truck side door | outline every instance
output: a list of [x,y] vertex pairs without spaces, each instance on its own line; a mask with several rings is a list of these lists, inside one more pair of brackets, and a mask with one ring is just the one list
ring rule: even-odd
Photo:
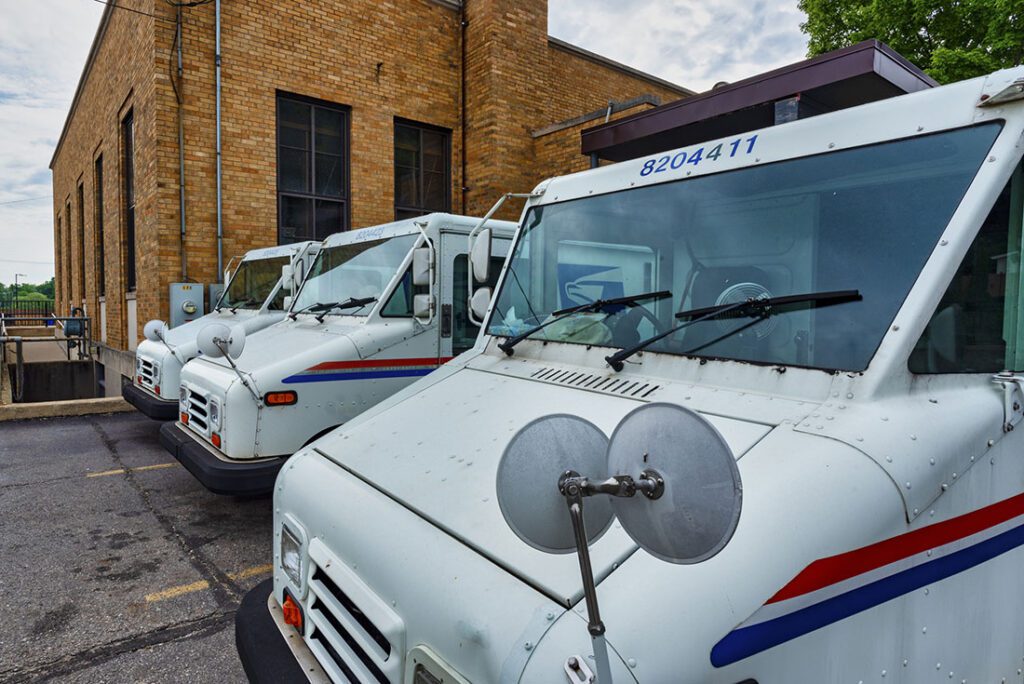
[[[467,239],[465,235],[444,234],[440,251],[438,275],[439,327],[441,354],[445,361],[469,349],[474,345],[480,330],[469,318],[469,300]],[[494,292],[496,284],[510,247],[510,240],[494,238],[487,286]]]

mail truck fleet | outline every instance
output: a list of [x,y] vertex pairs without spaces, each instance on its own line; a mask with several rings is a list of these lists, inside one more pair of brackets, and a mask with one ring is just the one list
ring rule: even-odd
[[[524,541],[503,516],[497,468],[513,436],[548,414],[572,414],[611,436],[626,415],[648,403],[682,406],[733,453],[742,483],[742,505],[731,541],[699,563],[669,562],[634,544],[635,520],[609,526],[589,549],[613,682],[718,683],[1020,681],[1024,643],[1024,426],[1024,328],[1020,248],[1024,234],[1024,68],[694,145],[543,182],[529,201],[474,349],[303,449],[282,469],[274,491],[273,579],[248,593],[236,618],[238,650],[249,675],[339,682],[594,682],[580,565],[575,553],[551,554]],[[556,490],[568,445],[537,440],[534,457],[552,466],[551,484],[521,498],[541,502]],[[684,510],[697,495],[677,480],[662,493]],[[699,468],[703,451],[690,439],[679,441],[680,456]],[[633,457],[640,464],[659,426],[637,436]],[[551,525],[570,525],[564,507]]]
[[[269,491],[284,460],[305,444],[370,407],[472,346],[479,330],[468,317],[468,235],[481,219],[435,213],[423,217],[332,235],[325,242],[284,319],[243,343],[245,347],[215,359],[216,347],[186,365],[181,375],[179,420],[161,427],[160,441],[204,486],[217,493],[251,495]],[[511,222],[488,223],[497,244],[491,278],[497,279],[515,225]],[[230,344],[239,345],[236,334]]]
[[288,245],[252,250],[246,253],[231,276],[227,286],[209,314],[170,329],[160,321],[151,321],[144,328],[144,338],[136,350],[135,372],[131,384],[125,383],[122,389],[123,397],[145,415],[158,420],[174,420],[178,415],[180,373],[183,365],[198,355],[197,336],[201,329],[213,322],[242,327],[247,333],[254,333],[282,319],[285,313],[284,300],[294,291],[319,250],[319,242],[307,241]]

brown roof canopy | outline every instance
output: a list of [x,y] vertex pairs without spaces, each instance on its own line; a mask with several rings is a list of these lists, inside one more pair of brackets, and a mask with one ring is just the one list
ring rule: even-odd
[[876,40],[870,40],[758,75],[584,131],[582,135],[582,152],[605,160],[620,161],[768,126],[786,121],[845,108],[925,89],[937,85],[935,81],[888,46]]

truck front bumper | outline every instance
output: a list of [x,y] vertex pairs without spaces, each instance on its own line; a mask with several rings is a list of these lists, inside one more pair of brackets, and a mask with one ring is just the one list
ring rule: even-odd
[[280,604],[273,595],[273,579],[266,579],[245,594],[235,616],[235,634],[236,648],[249,681],[254,684],[325,682],[330,681],[295,629],[284,622]]
[[162,421],[175,420],[178,414],[178,400],[165,400],[159,399],[128,381],[123,381],[121,391],[123,398],[145,415],[153,419]]
[[159,436],[160,444],[171,454],[210,491],[219,494],[246,496],[266,494],[272,491],[276,477],[287,457],[281,457],[248,461],[230,461],[219,457],[176,423],[168,423],[160,427]]

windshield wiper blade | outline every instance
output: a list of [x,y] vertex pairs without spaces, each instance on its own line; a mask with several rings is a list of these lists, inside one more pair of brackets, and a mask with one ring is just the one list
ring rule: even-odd
[[665,290],[607,299],[600,299],[587,303],[555,311],[551,314],[552,318],[508,339],[497,346],[509,356],[513,356],[513,349],[518,343],[546,327],[572,314],[583,312],[598,312],[609,307],[618,305],[635,306],[638,301],[650,299],[659,300],[673,296],[671,291]]
[[320,314],[316,317],[318,321],[322,323],[324,318],[329,311],[339,309],[359,308],[377,301],[377,297],[351,298],[343,302],[335,302],[328,305],[323,305],[319,308]]
[[800,294],[768,298],[750,298],[745,301],[687,310],[674,315],[678,319],[688,319],[684,323],[644,340],[629,348],[621,350],[605,358],[606,362],[617,372],[622,370],[624,361],[653,343],[694,324],[731,314],[735,317],[767,318],[777,313],[779,308],[789,305],[810,303],[814,308],[863,300],[859,290],[842,290]]
[[260,302],[252,298],[248,298],[237,303],[236,302],[234,306],[230,307],[230,310],[233,314],[236,313],[238,308],[241,308],[247,305],[256,304]]

